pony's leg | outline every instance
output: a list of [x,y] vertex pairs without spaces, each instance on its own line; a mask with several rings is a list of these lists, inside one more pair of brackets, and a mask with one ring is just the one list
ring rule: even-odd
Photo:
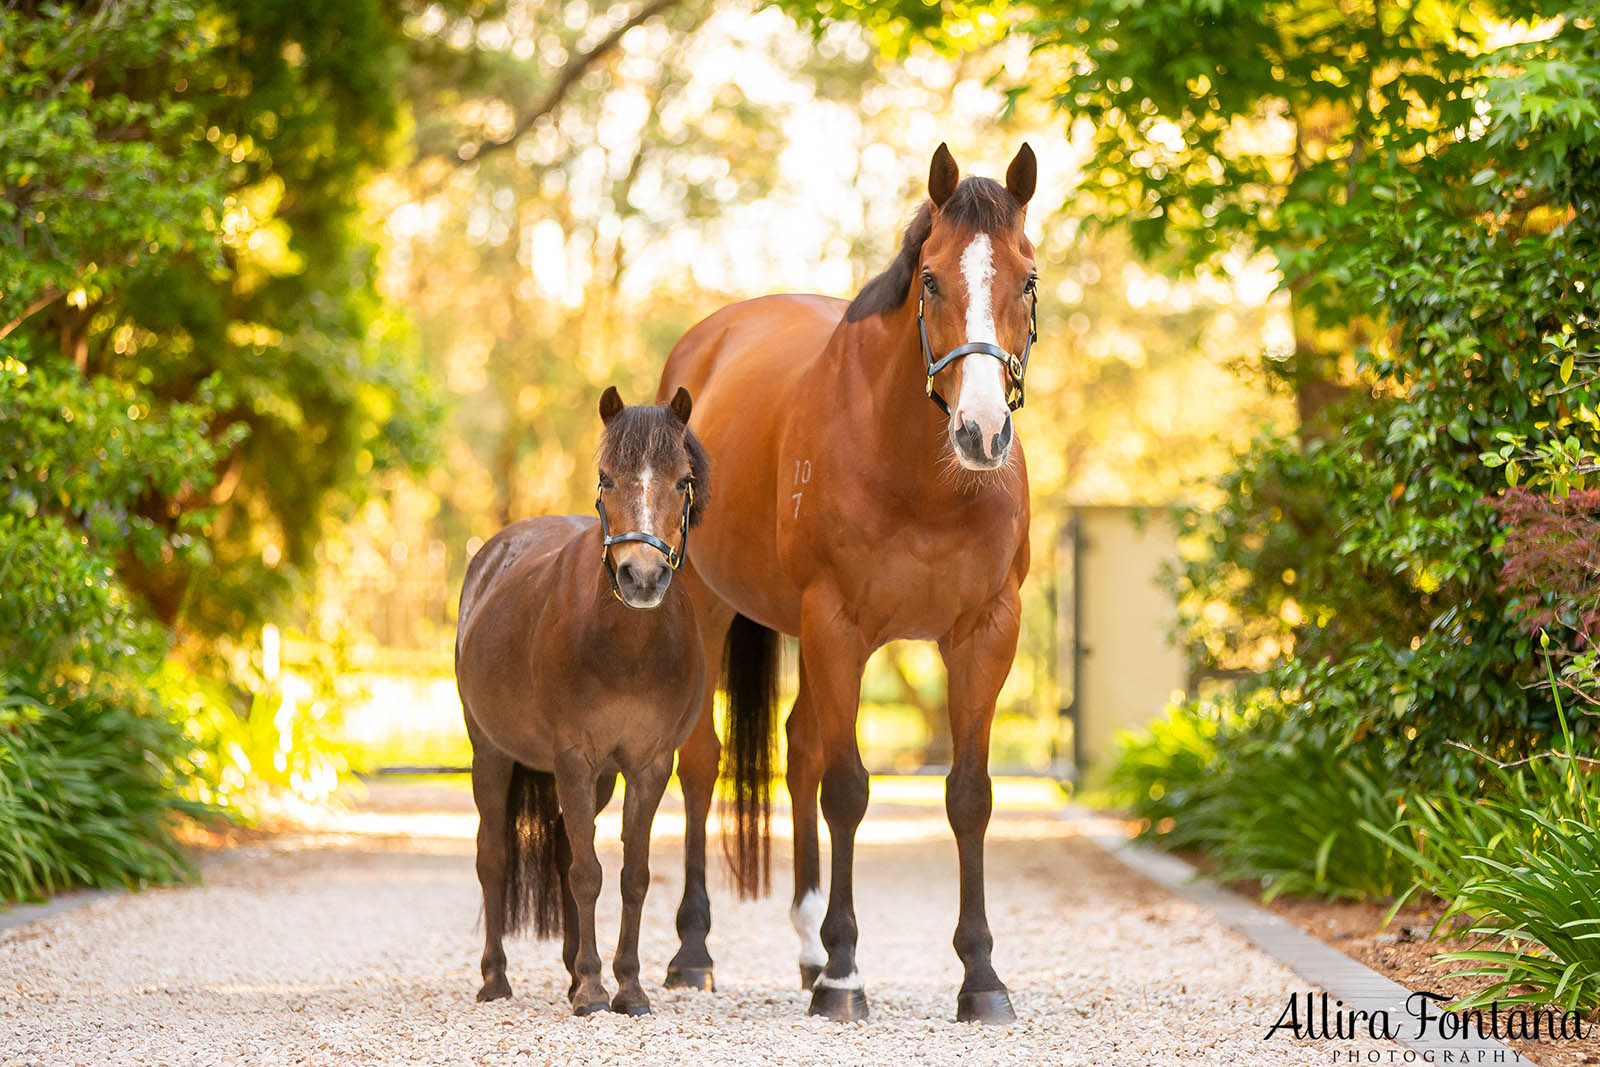
[[578,947],[574,963],[577,987],[572,996],[574,1015],[585,1015],[609,1008],[609,996],[601,978],[601,963],[596,944],[595,907],[602,880],[602,870],[594,848],[595,830],[597,775],[587,758],[578,749],[570,749],[558,755],[554,772],[563,821],[572,856],[568,877],[570,890],[576,906],[578,924]]
[[[558,867],[563,901],[563,961],[570,978],[567,994],[570,1001],[577,989],[576,959],[578,952],[578,940],[579,922],[577,905],[571,891],[568,874],[573,856],[563,823],[558,825],[556,862]],[[596,788],[596,812],[603,810],[611,798],[616,782],[616,775],[601,775]]]
[[506,958],[503,946],[507,863],[506,840],[507,796],[515,761],[483,740],[474,744],[471,780],[474,798],[480,817],[476,846],[476,869],[483,896],[485,943],[481,964],[483,984],[477,995],[478,1001],[488,1001],[511,996],[511,988],[505,974]]
[[938,643],[948,671],[948,700],[953,742],[952,767],[946,786],[946,810],[957,844],[960,884],[960,911],[953,942],[966,973],[958,998],[957,1020],[1007,1024],[1016,1019],[1007,990],[990,963],[993,941],[986,916],[983,861],[984,839],[992,808],[992,788],[988,768],[990,732],[997,697],[1013,662],[1019,632],[1020,598],[1013,586],[985,606],[958,621],[956,627]]
[[670,749],[657,760],[629,775],[624,798],[623,823],[623,865],[621,875],[623,906],[621,929],[613,969],[619,988],[612,1002],[612,1010],[633,1016],[649,1014],[649,1001],[639,981],[639,961],[638,948],[642,909],[649,883],[649,852],[652,823],[673,767],[673,754]]
[[828,959],[821,940],[821,929],[826,903],[820,884],[820,862],[818,812],[818,791],[822,772],[820,735],[817,729],[814,710],[810,706],[804,660],[799,665],[798,693],[786,725],[788,752],[786,778],[793,814],[794,892],[790,914],[792,924],[799,939],[799,965],[801,988],[810,990]]
[[[715,693],[720,676],[727,635],[733,615],[710,591],[699,585],[691,590],[706,661],[706,684],[700,716],[690,736],[678,752],[677,773],[684,794],[686,829],[684,894],[675,918],[681,946],[669,963],[664,984],[669,988],[684,986],[709,991],[714,989],[713,961],[705,943],[711,927],[710,903],[706,883],[706,827],[720,764],[721,746],[716,734],[712,712]],[[682,574],[694,577],[688,568]]]
[[808,714],[802,722],[814,723],[814,732],[802,747],[821,753],[813,765],[821,767],[820,807],[829,829],[832,859],[828,907],[819,932],[828,957],[822,973],[815,979],[809,1013],[843,1021],[865,1019],[868,1005],[856,964],[857,925],[853,905],[853,859],[855,836],[868,802],[868,776],[860,758],[855,731],[861,675],[868,651],[862,638],[848,623],[848,614],[840,609],[838,598],[808,593],[802,613],[801,656],[808,684]]

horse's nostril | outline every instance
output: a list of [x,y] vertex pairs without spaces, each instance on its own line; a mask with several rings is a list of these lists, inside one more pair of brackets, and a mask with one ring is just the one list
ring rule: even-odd
[[637,574],[633,564],[630,562],[624,562],[618,568],[618,578],[620,583],[631,585],[637,584]]
[[1008,414],[1002,427],[993,437],[991,454],[998,457],[1009,445],[1012,435],[1012,420]]
[[956,443],[962,450],[970,455],[982,455],[982,435],[977,423],[969,419],[963,421],[954,436]]

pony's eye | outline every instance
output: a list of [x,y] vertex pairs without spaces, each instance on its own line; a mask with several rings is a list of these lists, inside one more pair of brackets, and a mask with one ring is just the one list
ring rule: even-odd
[[692,476],[686,475],[679,479],[676,486],[676,491],[682,494],[688,491],[692,483]]
[[599,487],[604,490],[614,489],[615,487],[613,480],[605,471],[599,471]]

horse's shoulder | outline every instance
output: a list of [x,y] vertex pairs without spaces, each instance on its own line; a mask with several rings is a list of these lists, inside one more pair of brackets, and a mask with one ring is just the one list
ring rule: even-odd
[[598,520],[580,516],[540,516],[521,520],[505,527],[488,540],[470,561],[464,581],[459,617],[461,628],[465,628],[477,608],[501,581],[513,572],[536,564],[559,550]]

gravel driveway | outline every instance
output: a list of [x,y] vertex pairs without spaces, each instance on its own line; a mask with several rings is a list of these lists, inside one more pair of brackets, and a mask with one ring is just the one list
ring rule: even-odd
[[[643,1019],[569,1016],[557,943],[508,941],[513,999],[477,1005],[480,906],[471,855],[476,820],[464,789],[388,786],[317,830],[210,857],[204,886],[117,896],[60,917],[0,932],[0,1064],[514,1064],[1053,1064],[1332,1063],[1334,1048],[1389,1053],[1395,1046],[1300,1044],[1262,1038],[1300,981],[1189,904],[1131,874],[1052,814],[1038,786],[1002,790],[988,843],[989,912],[996,938],[995,965],[1011,987],[1020,1021],[1003,1031],[952,1023],[960,969],[950,945],[956,902],[956,855],[934,783],[877,783],[857,849],[859,961],[871,1001],[872,1021],[844,1026],[805,1017],[808,994],[799,989],[786,889],[763,901],[740,903],[714,881],[712,950],[718,961],[716,995],[656,987],[676,943],[671,922],[681,888],[681,810],[668,801],[658,819],[641,954],[656,1013]],[[615,943],[618,801],[603,818],[602,950]],[[787,840],[775,842],[775,885],[788,887]]]

